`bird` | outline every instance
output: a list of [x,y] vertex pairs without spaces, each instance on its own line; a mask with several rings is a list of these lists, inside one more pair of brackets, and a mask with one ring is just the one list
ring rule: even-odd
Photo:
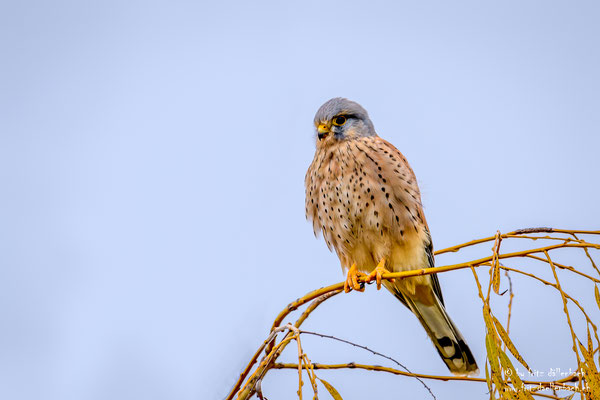
[[432,238],[423,211],[420,193],[415,174],[403,154],[389,142],[378,136],[366,110],[359,103],[337,96],[325,102],[318,110],[314,118],[316,151],[305,176],[305,208],[307,220],[312,221],[315,237],[321,233],[330,251],[336,251],[343,270],[347,271],[344,292],[365,290],[363,282],[376,281],[378,291],[382,285],[416,315],[446,366],[453,374],[465,376],[478,374],[477,364],[462,335],[447,313],[438,277],[434,274],[395,280],[381,280],[384,273],[434,267]]

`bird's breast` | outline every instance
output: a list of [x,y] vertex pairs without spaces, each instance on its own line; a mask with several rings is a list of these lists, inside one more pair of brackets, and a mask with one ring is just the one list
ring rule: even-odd
[[306,213],[308,218],[312,220],[315,233],[322,232],[329,248],[336,251],[343,264],[359,263],[368,264],[376,263],[381,257],[402,260],[402,264],[410,263],[416,257],[421,258],[423,243],[428,240],[419,199],[415,194],[415,186],[411,184],[412,170],[400,163],[391,164],[383,149],[376,147],[377,143],[365,139],[363,142],[341,142],[339,145],[318,149],[306,175]]

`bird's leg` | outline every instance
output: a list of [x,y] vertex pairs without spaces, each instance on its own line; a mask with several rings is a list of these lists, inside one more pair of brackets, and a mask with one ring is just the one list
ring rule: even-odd
[[364,287],[358,280],[359,277],[366,277],[366,274],[359,272],[355,263],[354,262],[348,271],[345,283],[344,284],[344,291],[347,293],[353,289],[359,291],[364,291]]
[[[377,285],[377,289],[378,291],[381,287],[382,275],[386,273],[390,273],[390,271],[385,268],[385,258],[382,258],[379,263],[376,267],[366,278],[366,282],[370,282],[374,279],[376,279]],[[391,283],[395,281],[395,279],[390,279]]]

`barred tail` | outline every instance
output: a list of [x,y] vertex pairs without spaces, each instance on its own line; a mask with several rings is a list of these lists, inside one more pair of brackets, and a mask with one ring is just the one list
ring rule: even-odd
[[399,291],[395,290],[393,294],[406,304],[417,317],[426,331],[444,362],[452,373],[458,375],[477,375],[479,371],[475,360],[469,348],[461,334],[448,315],[443,305],[435,294],[434,296],[435,300],[431,305],[424,304],[417,299],[402,295]]

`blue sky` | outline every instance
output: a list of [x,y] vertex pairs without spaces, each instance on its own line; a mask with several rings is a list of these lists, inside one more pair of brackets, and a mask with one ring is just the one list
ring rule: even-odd
[[[273,318],[285,304],[312,289],[342,280],[339,262],[314,235],[304,216],[304,175],[314,153],[313,114],[325,100],[341,95],[359,102],[368,110],[378,133],[403,151],[416,173],[436,248],[521,227],[545,226],[598,230],[600,90],[600,7],[593,1],[320,2],[121,2],[1,2],[0,7],[0,185],[0,319],[0,394],[3,398],[90,399],[221,399],[268,331]],[[305,328],[343,337],[389,353],[415,371],[445,374],[445,369],[415,318],[386,292],[369,291],[336,297],[316,312]],[[567,347],[552,358],[539,342],[551,330],[557,343],[569,338],[567,331],[553,328],[551,304],[560,307],[560,298],[543,288],[516,282],[514,335],[541,370],[573,365]],[[481,367],[485,356],[480,307],[469,271],[440,276],[449,312],[466,337]],[[322,372],[346,399],[428,397],[418,382],[373,372]],[[382,361],[331,343],[306,339],[307,352],[315,362]],[[294,398],[294,372],[275,370],[262,386],[268,398]],[[430,383],[438,398],[486,398],[486,385]]]

